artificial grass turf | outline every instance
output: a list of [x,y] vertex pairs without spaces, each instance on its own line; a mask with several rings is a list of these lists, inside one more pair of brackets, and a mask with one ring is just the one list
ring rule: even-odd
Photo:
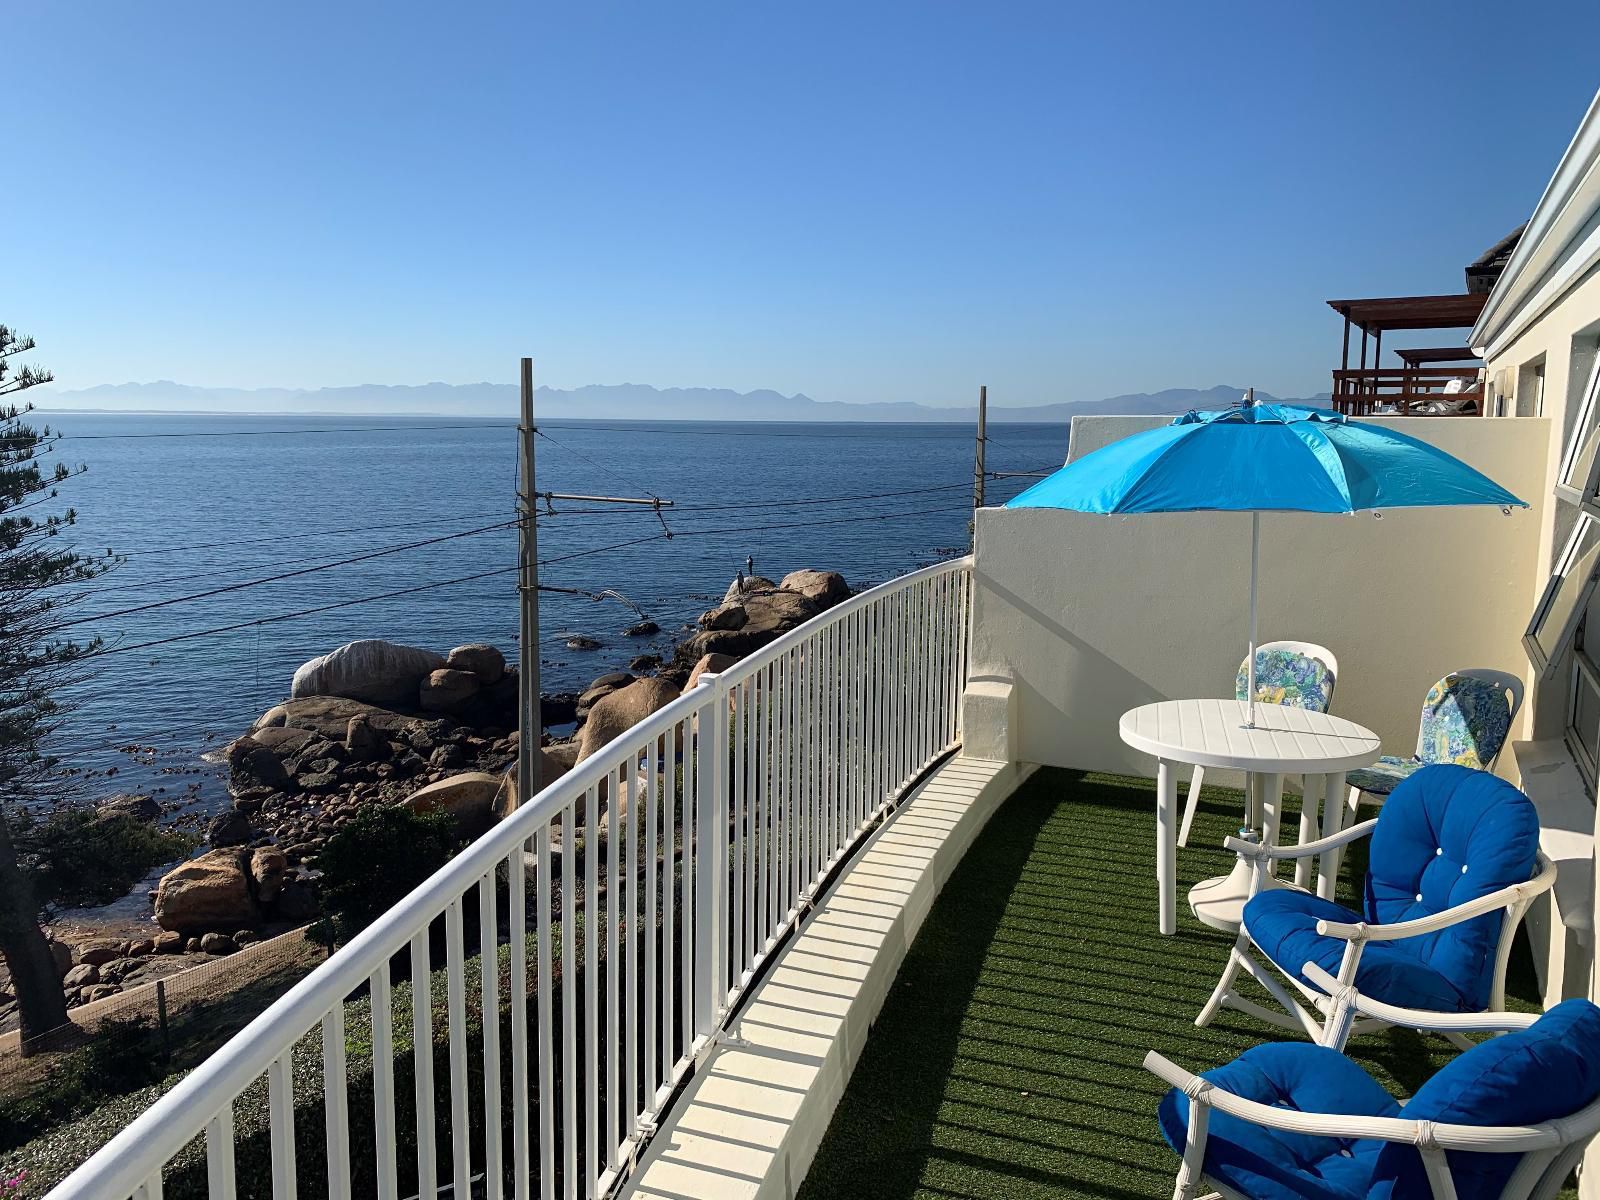
[[[1188,848],[1179,853],[1179,929],[1170,939],[1157,933],[1152,782],[1047,770],[1033,776],[995,815],[947,884],[901,968],[797,1200],[1099,1197],[1131,1200],[1170,1195],[1178,1161],[1160,1137],[1153,1113],[1164,1086],[1140,1065],[1149,1048],[1194,1071],[1224,1063],[1252,1044],[1293,1036],[1228,1009],[1203,1031],[1192,1024],[1222,969],[1232,937],[1200,925],[1186,909],[1186,889],[1232,865],[1219,844],[1239,824],[1243,796],[1227,789],[1205,789]],[[1348,1052],[1396,1095],[1407,1096],[1456,1053],[1441,1037],[1389,1029],[1353,1039]],[[1526,949],[1513,956],[1508,1007],[1536,1008]],[[1365,869],[1359,853],[1346,861],[1344,888]]]

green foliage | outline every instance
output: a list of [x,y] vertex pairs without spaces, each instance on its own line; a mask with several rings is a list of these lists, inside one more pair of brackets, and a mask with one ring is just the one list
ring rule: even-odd
[[322,873],[320,892],[323,919],[313,928],[313,935],[323,946],[346,942],[394,905],[466,845],[453,817],[445,812],[416,813],[403,806],[366,808],[330,839],[316,862]]
[[21,867],[31,882],[35,901],[42,910],[103,905],[121,898],[153,868],[183,858],[196,844],[193,837],[140,820],[128,813],[103,811],[80,807],[63,807],[41,817],[25,810],[12,816],[11,833]]
[[0,1106],[0,1151],[14,1149],[36,1135],[39,1129],[92,1112],[107,1101],[161,1080],[166,1072],[166,1057],[152,1028],[142,1019],[104,1021],[91,1044],[60,1058],[43,1086],[18,1099]]

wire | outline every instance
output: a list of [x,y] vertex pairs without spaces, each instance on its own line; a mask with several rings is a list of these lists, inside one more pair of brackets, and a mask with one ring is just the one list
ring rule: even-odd
[[333,562],[310,566],[268,577],[231,584],[201,592],[60,622],[52,628],[62,629],[94,621],[102,621],[205,598],[314,573],[403,551],[514,526],[516,522],[512,521],[385,548]]
[[[625,484],[637,487],[638,484],[626,478],[612,468],[553,438],[535,427],[534,433],[539,437],[558,447]],[[646,488],[640,488],[652,499],[660,501],[660,496]]]
[[285,540],[302,540],[306,538],[386,529],[431,526],[443,521],[478,519],[508,515],[507,510],[468,513],[418,520],[305,532],[301,531],[244,539],[231,539],[223,541],[172,546],[127,552],[124,557],[135,557],[202,549],[210,549]]
[[372,426],[282,430],[239,430],[80,434],[62,433],[51,435],[62,439],[85,440],[249,436],[284,436],[342,433],[393,432],[414,432],[427,430],[516,429],[515,425],[481,423],[450,425],[427,425],[422,418],[418,424],[405,426]]

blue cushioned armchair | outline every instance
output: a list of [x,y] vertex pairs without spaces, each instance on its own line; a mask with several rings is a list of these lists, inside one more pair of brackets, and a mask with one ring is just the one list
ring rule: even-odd
[[[1396,1101],[1357,1064],[1328,1047],[1294,1043],[1258,1045],[1223,1067],[1196,1077],[1152,1051],[1144,1066],[1173,1086],[1157,1109],[1163,1136],[1182,1157],[1173,1200],[1192,1200],[1207,1184],[1227,1200],[1543,1200],[1553,1198],[1600,1127],[1600,1007],[1575,998],[1542,1015],[1501,1013],[1442,1019],[1449,1030],[1512,1031],[1475,1045],[1428,1080],[1408,1102]],[[1359,995],[1350,1002],[1367,1011]]]
[[[1539,824],[1532,803],[1514,786],[1484,771],[1440,763],[1419,769],[1396,787],[1379,816],[1335,835],[1295,847],[1277,847],[1228,838],[1227,845],[1256,864],[1254,891],[1244,908],[1240,933],[1219,983],[1195,1023],[1206,1026],[1225,1003],[1339,1050],[1350,1033],[1379,1022],[1425,1026],[1433,1014],[1472,1014],[1502,1008],[1505,971],[1515,930],[1531,899],[1554,885],[1555,867],[1539,848]],[[1325,853],[1370,835],[1369,863],[1359,911],[1296,889],[1263,886],[1275,861]],[[1241,969],[1261,984],[1286,1010],[1280,1014],[1233,993],[1233,983]],[[1381,1017],[1375,1009],[1358,1023],[1338,997],[1352,987],[1391,1015]],[[1275,971],[1256,961],[1257,951]]]

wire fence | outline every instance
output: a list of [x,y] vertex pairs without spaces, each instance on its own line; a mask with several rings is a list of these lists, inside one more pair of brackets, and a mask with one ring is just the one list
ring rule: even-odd
[[0,1036],[0,1056],[19,1054],[23,1057],[83,1048],[109,1026],[136,1020],[149,1025],[169,1048],[184,1037],[188,1029],[202,1019],[214,1019],[216,1008],[225,1003],[240,1009],[240,1025],[313,969],[326,953],[309,940],[307,927],[301,927],[199,964],[69,1009],[70,1022],[22,1042],[18,1030]]

